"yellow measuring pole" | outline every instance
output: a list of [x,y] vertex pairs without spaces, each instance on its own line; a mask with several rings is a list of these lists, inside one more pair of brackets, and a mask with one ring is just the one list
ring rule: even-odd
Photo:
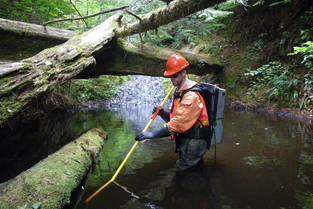
[[[139,142],[140,141],[136,141],[136,142],[131,149],[119,167],[112,178],[104,185],[99,189],[92,195],[86,200],[86,204],[87,203],[95,196],[101,191],[108,185],[115,180],[118,174],[119,174],[121,170],[124,166],[131,155],[137,146]],[[154,120],[158,113],[159,108],[153,115],[150,120],[148,124],[146,126],[142,132],[146,132]],[[170,96],[173,92],[175,88],[174,86],[173,86],[163,101],[159,107],[160,109],[164,105],[166,101]]]

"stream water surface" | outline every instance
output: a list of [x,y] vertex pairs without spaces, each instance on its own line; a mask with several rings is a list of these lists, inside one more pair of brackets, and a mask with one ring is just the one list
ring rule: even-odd
[[[135,142],[135,135],[143,130],[150,118],[152,106],[143,106],[122,107],[115,109],[105,109],[92,111],[56,113],[51,118],[21,127],[19,130],[1,135],[1,183],[12,178],[77,137],[85,131],[96,126],[101,126],[108,132],[109,136],[100,155],[98,163],[75,193],[68,208],[107,208],[111,209],[120,208],[214,208],[230,208],[257,209],[272,208],[276,209],[289,208],[309,208],[313,200],[307,197],[313,190],[313,134],[311,125],[297,121],[271,117],[261,114],[242,112],[225,111],[223,120],[224,130],[222,142],[217,145],[217,160],[214,168],[214,146],[205,154],[203,168],[192,172],[182,174],[175,171],[175,163],[178,157],[174,151],[175,147],[174,142],[167,138],[140,143],[116,179],[116,183],[112,182],[98,194],[88,203],[84,201],[111,179],[117,169]],[[163,124],[162,120],[157,118],[149,129],[154,130]],[[312,201],[304,204],[305,200]]]

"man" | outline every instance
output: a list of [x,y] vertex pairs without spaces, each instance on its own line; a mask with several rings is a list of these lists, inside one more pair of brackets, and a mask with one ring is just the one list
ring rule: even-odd
[[208,132],[207,126],[209,125],[208,121],[208,117],[204,101],[201,95],[195,91],[186,91],[191,89],[197,85],[197,83],[186,78],[186,70],[189,64],[181,55],[173,55],[168,60],[166,66],[166,70],[164,74],[166,77],[170,77],[172,84],[177,87],[175,91],[170,112],[160,109],[159,114],[167,124],[154,132],[144,132],[137,135],[135,140],[140,141],[146,139],[150,139],[159,138],[172,135],[172,139],[175,140],[176,146],[176,150],[179,154],[179,158],[176,165],[178,170],[185,170],[193,168],[202,163],[202,158],[207,149],[207,142],[205,139]]

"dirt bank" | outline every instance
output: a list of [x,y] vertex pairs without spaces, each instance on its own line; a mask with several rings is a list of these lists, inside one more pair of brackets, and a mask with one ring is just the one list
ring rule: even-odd
[[250,104],[244,103],[240,101],[235,101],[228,104],[224,107],[235,111],[245,111],[256,112],[266,114],[272,116],[274,116],[286,118],[303,121],[304,122],[312,123],[313,125],[313,111],[312,109],[308,110],[301,110],[301,111],[288,108],[279,108],[262,104]]

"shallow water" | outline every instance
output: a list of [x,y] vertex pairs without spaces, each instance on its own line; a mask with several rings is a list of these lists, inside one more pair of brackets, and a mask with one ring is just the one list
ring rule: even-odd
[[[174,143],[168,138],[140,143],[116,179],[117,184],[112,182],[88,203],[84,203],[93,193],[110,180],[130,149],[133,145],[135,135],[143,130],[151,115],[151,107],[139,106],[109,110],[89,111],[77,113],[63,113],[59,116],[55,115],[53,119],[39,122],[35,126],[29,125],[26,130],[22,130],[6,135],[1,145],[1,165],[6,169],[1,172],[1,182],[8,180],[49,154],[94,126],[101,126],[109,133],[109,137],[99,158],[99,163],[89,175],[84,184],[80,185],[72,200],[72,205],[65,208],[193,208],[245,208],[249,209],[280,208],[300,208],[306,192],[313,192],[313,149],[312,145],[313,139],[312,126],[308,124],[303,124],[297,121],[265,116],[261,114],[225,111],[223,123],[224,127],[224,133],[222,141],[217,147],[217,162],[214,168],[214,146],[205,154],[203,169],[183,174],[175,173],[175,163],[178,157],[174,150]],[[158,117],[151,127],[152,131],[164,123]]]

